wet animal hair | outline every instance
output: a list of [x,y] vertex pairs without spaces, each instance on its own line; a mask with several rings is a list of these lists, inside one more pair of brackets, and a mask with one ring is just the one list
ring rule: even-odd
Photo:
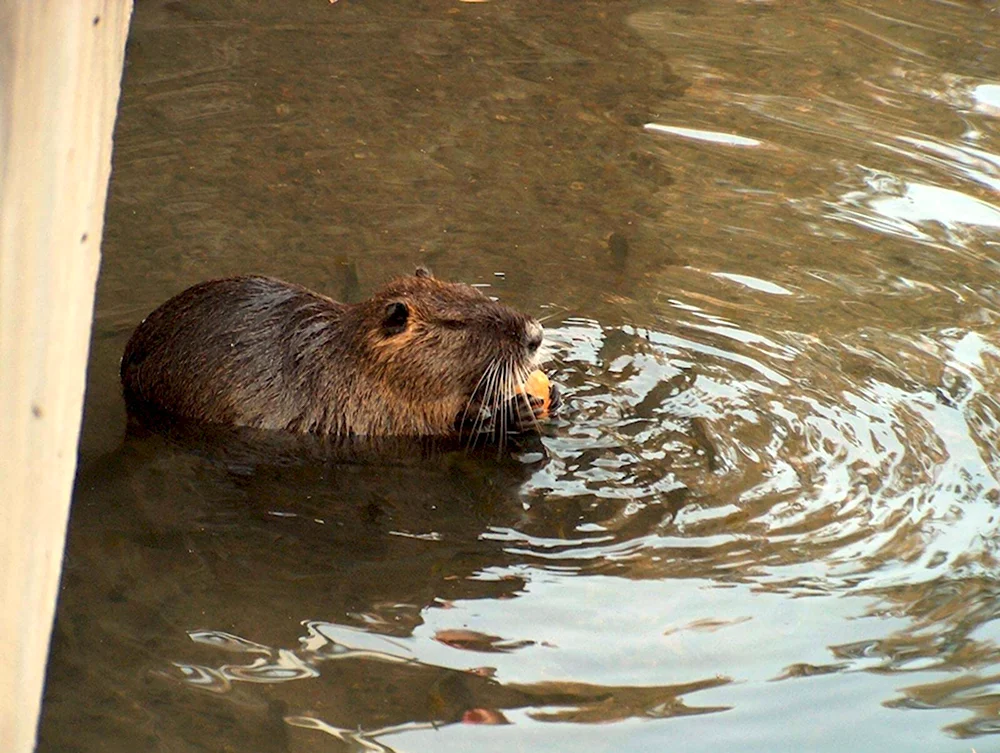
[[535,423],[540,402],[524,396],[518,388],[537,364],[544,331],[536,320],[494,301],[472,286],[438,280],[422,267],[414,274],[392,281],[368,299],[355,304],[343,304],[297,285],[259,276],[225,278],[195,285],[162,304],[138,326],[126,346],[121,365],[121,381],[128,406],[209,423],[335,436],[439,436],[523,430]]

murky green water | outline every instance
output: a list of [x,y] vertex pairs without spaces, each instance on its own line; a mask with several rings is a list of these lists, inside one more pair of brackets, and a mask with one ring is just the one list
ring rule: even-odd
[[[271,3],[149,0],[136,7],[117,138],[78,481],[41,733],[41,751],[301,751],[992,750],[1000,727],[1000,566],[996,554],[1000,518],[1000,9],[995,2],[492,2],[354,0]],[[263,271],[352,300],[421,263],[441,276],[489,286],[492,295],[547,320],[554,358],[549,371],[567,389],[567,412],[543,439],[545,450],[503,459],[475,454],[371,464],[269,463],[237,453],[222,459],[157,437],[124,441],[116,361],[133,326],[163,299],[201,278]]]

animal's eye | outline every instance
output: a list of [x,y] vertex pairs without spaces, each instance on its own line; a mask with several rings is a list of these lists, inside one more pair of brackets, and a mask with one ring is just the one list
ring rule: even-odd
[[383,324],[384,329],[389,336],[394,335],[405,331],[409,315],[409,310],[407,304],[401,301],[395,301],[387,304]]
[[442,319],[440,322],[441,326],[447,329],[454,330],[463,329],[467,327],[467,323],[465,320],[455,319]]

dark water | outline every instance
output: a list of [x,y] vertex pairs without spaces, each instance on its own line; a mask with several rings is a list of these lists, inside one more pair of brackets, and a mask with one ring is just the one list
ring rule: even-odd
[[[1000,9],[995,2],[613,2],[316,0],[280,3],[139,0],[133,25],[117,137],[78,481],[41,733],[42,751],[301,751],[992,750],[1000,727],[1000,480]],[[124,441],[116,362],[131,328],[160,301],[199,279],[239,272],[267,272],[352,300],[421,263],[546,319],[554,358],[547,370],[566,388],[568,410],[537,446],[500,458],[483,452],[351,463],[264,462],[235,448],[223,458],[153,436]]]

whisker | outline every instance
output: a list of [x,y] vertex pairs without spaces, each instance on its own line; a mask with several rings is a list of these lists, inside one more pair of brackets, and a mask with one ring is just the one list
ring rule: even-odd
[[[480,441],[489,441],[490,436],[497,444],[498,457],[502,455],[508,445],[510,432],[530,428],[540,432],[540,423],[532,406],[533,397],[524,390],[528,378],[534,369],[534,363],[515,358],[498,357],[489,363],[480,377],[461,414],[460,425],[468,434],[465,444],[469,450],[474,449]],[[529,418],[522,421],[521,415],[525,410]]]
[[496,359],[495,359],[489,363],[473,389],[466,403],[466,406],[461,419],[461,424],[464,425],[468,417],[468,413],[476,396],[479,391],[480,387],[491,371],[497,363]]
[[502,377],[497,386],[497,393],[496,397],[497,401],[500,406],[501,422],[497,451],[498,458],[502,455],[505,448],[509,429],[508,424],[508,412],[506,403],[509,399],[510,377],[510,362],[505,360],[503,366],[502,373]]
[[496,431],[498,424],[502,426],[503,415],[500,409],[501,406],[496,398],[498,387],[503,368],[503,360],[498,360],[496,367],[490,381],[488,394],[490,415],[493,422],[492,429],[492,433]]
[[497,369],[490,381],[490,391],[488,397],[490,408],[490,412],[493,417],[493,425],[491,428],[491,433],[494,440],[499,442],[503,435],[506,418],[506,413],[503,409],[502,401],[498,397],[500,390],[500,385],[506,361],[500,359],[497,363]]
[[570,316],[574,314],[568,307],[554,305],[560,310],[550,312],[544,316],[539,316],[535,317],[536,321],[543,324],[557,316]]
[[464,409],[459,420],[460,431],[466,436],[462,437],[466,440],[468,449],[474,448],[474,440],[478,421],[481,414],[477,413],[474,420],[470,420],[470,412],[477,400],[477,394],[479,394],[481,385],[488,374],[492,364],[488,364],[484,370],[468,398]]
[[[474,448],[483,430],[485,419],[485,409],[489,409],[486,403],[489,393],[491,384],[495,377],[499,364],[498,359],[491,362],[480,379],[476,389],[473,393],[473,399],[475,399],[476,394],[480,393],[480,384],[482,389],[479,409],[472,427],[470,439],[470,447]],[[471,398],[469,408],[472,401]]]
[[498,359],[486,388],[485,400],[488,408],[491,424],[483,433],[495,434],[497,430],[498,426],[502,425],[502,414],[500,410],[500,406],[496,398],[499,383],[504,364],[503,360]]
[[528,410],[533,428],[537,431],[540,431],[540,426],[531,403],[531,396],[524,387],[530,374],[527,367],[519,368],[517,377],[518,383],[522,388],[517,392],[520,398]]

